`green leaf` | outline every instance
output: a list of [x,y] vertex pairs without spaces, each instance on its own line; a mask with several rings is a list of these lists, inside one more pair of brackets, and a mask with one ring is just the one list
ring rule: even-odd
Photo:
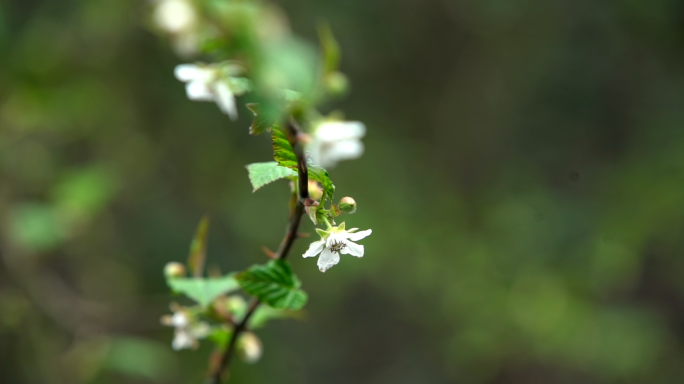
[[260,306],[255,312],[249,321],[249,328],[254,329],[262,327],[270,320],[290,318],[299,318],[303,317],[301,311],[295,311],[284,309],[276,309],[271,307],[265,306]]
[[263,186],[277,180],[288,177],[297,177],[297,172],[289,168],[283,167],[274,162],[253,163],[246,166],[249,173],[249,178],[254,192]]
[[265,113],[262,109],[259,104],[255,103],[251,103],[246,105],[249,110],[253,113],[255,117],[250,126],[249,133],[253,135],[258,135],[266,131],[270,131],[272,127],[277,120],[277,116],[275,116],[271,113]]
[[293,149],[284,132],[279,129],[279,127],[275,126],[271,133],[272,144],[274,153],[273,156],[275,161],[281,166],[297,170],[297,159]]
[[216,298],[220,296],[236,290],[240,287],[233,274],[218,278],[173,278],[166,280],[169,287],[175,292],[184,294],[204,307],[209,306]]
[[[271,135],[274,154],[274,160],[281,166],[295,170],[297,170],[297,159],[293,149],[286,136],[277,126],[274,126]],[[323,188],[325,196],[327,196],[332,202],[335,187],[331,180],[327,171],[321,167],[309,164],[308,167],[308,175],[310,180],[314,180],[319,182]]]
[[208,228],[209,228],[209,218],[206,214],[201,220],[196,231],[195,235],[191,244],[189,257],[188,260],[188,265],[191,275],[196,277],[200,277],[203,271],[206,253]]
[[301,283],[293,273],[289,264],[283,260],[273,260],[264,265],[254,265],[247,270],[237,275],[236,278],[241,287],[249,294],[255,296],[261,301],[275,308],[283,309],[287,308],[295,310],[300,309],[304,306],[308,298],[307,294],[299,288]]
[[308,171],[309,179],[317,181],[321,184],[325,194],[329,198],[332,203],[333,200],[333,196],[335,189],[335,187],[331,180],[327,171],[323,168],[316,166],[308,165]]

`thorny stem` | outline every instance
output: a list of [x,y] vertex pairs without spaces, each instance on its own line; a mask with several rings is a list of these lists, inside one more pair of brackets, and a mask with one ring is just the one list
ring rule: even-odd
[[[292,122],[288,126],[288,139],[293,148],[298,161],[299,197],[298,201],[293,211],[290,216],[290,221],[285,235],[276,254],[275,259],[286,259],[296,238],[299,227],[305,208],[305,204],[310,198],[308,191],[308,171],[306,159],[303,148],[298,142],[299,129]],[[220,355],[219,366],[211,370],[207,379],[207,384],[220,384],[222,380],[223,372],[227,369],[234,354],[239,337],[247,328],[248,321],[259,306],[260,302],[257,298],[253,298],[250,303],[249,308],[243,319],[238,323],[234,325],[233,332],[226,348]]]

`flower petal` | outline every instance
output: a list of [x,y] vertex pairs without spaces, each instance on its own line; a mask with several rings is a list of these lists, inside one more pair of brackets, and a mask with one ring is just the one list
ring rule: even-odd
[[349,233],[348,235],[348,239],[352,241],[358,241],[368,236],[372,233],[372,229],[367,229],[369,230],[366,230],[354,233]]
[[160,320],[161,324],[167,326],[174,326],[173,321],[173,316],[171,315],[163,315]]
[[349,160],[359,158],[363,154],[364,150],[364,146],[362,142],[358,140],[345,140],[334,143],[327,151],[326,155],[331,158],[335,159],[336,161],[343,160]]
[[187,95],[190,100],[203,101],[214,101],[214,96],[207,84],[207,83],[200,81],[192,81],[186,84],[186,91]]
[[196,345],[196,341],[186,330],[182,329],[178,329],[175,333],[174,338],[172,342],[172,348],[175,350],[179,350],[188,348],[192,348]]
[[174,313],[171,319],[171,323],[174,327],[181,328],[185,327],[189,324],[189,320],[187,315],[183,312],[179,311]]
[[307,148],[311,161],[315,164],[320,164],[322,145],[320,141],[314,140],[308,146],[307,144]]
[[347,238],[346,233],[344,232],[338,232],[332,231],[326,240],[326,246],[329,247],[333,245],[335,243],[341,242]]
[[363,123],[355,121],[331,121],[320,124],[315,134],[317,137],[324,141],[334,141],[354,139],[359,139],[365,135],[366,129]]
[[311,243],[309,248],[308,249],[302,256],[306,258],[307,257],[313,257],[319,254],[323,250],[325,243],[324,239],[316,242]]
[[235,97],[231,91],[228,85],[225,81],[220,81],[215,86],[217,97],[216,101],[220,109],[230,117],[233,121],[237,119],[237,110],[235,101]]
[[188,330],[192,337],[196,339],[200,339],[204,338],[210,334],[211,330],[210,325],[204,322],[200,322],[196,324],[195,324],[191,327]]
[[344,241],[344,242],[346,246],[342,248],[341,253],[345,254],[349,254],[353,256],[360,257],[364,256],[364,246],[362,245],[357,244],[350,241]]
[[185,82],[191,81],[204,78],[204,69],[194,64],[180,64],[175,67],[174,72],[175,77],[179,80]]
[[359,158],[364,153],[364,144],[357,140],[343,140],[345,141],[330,142],[317,148],[312,145],[310,148],[311,158],[314,163],[326,168],[331,168],[336,166],[339,161],[346,160],[351,160]]
[[338,253],[333,253],[327,248],[322,251],[317,263],[320,271],[324,272],[333,266],[339,263],[340,257]]

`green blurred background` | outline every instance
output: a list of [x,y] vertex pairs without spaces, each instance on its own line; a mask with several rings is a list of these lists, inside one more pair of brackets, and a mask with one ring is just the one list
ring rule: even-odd
[[[673,0],[557,0],[279,1],[296,32],[315,41],[317,22],[328,19],[343,50],[342,69],[352,81],[351,96],[334,106],[367,125],[366,153],[360,160],[342,163],[331,172],[339,196],[354,196],[360,211],[346,220],[355,227],[372,228],[363,260],[349,257],[323,275],[312,260],[297,257],[309,244],[298,242],[292,262],[310,296],[305,321],[276,321],[259,333],[266,351],[257,365],[233,362],[232,383],[465,383],[470,384],[565,383],[684,383],[684,3]],[[227,273],[264,260],[260,246],[276,247],[287,222],[288,187],[283,181],[252,194],[244,164],[270,158],[269,138],[248,136],[250,113],[241,105],[239,122],[232,123],[213,103],[190,102],[172,72],[179,62],[166,41],[146,29],[150,3],[130,0],[13,0],[0,2],[0,383],[200,383],[210,348],[175,353],[171,349],[172,330],[158,324],[171,300],[161,271],[167,261],[184,261],[196,224],[205,212],[212,216],[208,264]]]

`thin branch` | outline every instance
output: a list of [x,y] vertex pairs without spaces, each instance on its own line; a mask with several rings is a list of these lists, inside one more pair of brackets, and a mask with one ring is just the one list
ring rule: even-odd
[[[298,231],[302,216],[305,210],[305,205],[309,205],[311,200],[308,191],[308,170],[304,150],[298,141],[299,131],[292,122],[288,126],[288,139],[293,148],[298,161],[299,194],[299,198],[295,207],[290,216],[290,221],[286,233],[274,258],[277,259],[286,259],[294,242],[298,237]],[[229,366],[235,351],[240,334],[245,331],[249,320],[261,303],[257,298],[253,298],[250,303],[249,308],[243,319],[234,327],[232,335],[226,348],[221,354],[219,363],[217,368],[211,372],[207,380],[207,384],[221,384],[223,373]]]
[[288,139],[293,149],[297,159],[298,171],[298,188],[300,201],[307,205],[307,202],[310,198],[308,190],[308,175],[307,160],[302,146],[298,144],[300,132],[293,121],[288,124]]

